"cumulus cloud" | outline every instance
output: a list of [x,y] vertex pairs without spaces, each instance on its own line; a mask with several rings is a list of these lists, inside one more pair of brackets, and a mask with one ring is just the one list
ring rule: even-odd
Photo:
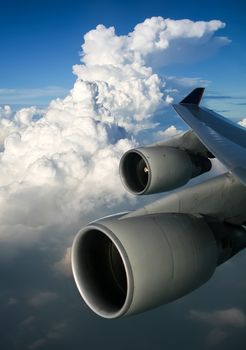
[[160,131],[158,132],[158,136],[160,136],[160,137],[165,139],[166,138],[170,138],[175,136],[183,132],[183,130],[179,129],[181,130],[177,129],[174,125],[172,125],[165,129],[166,130]]
[[[173,20],[160,17],[153,17],[137,25],[132,32],[127,35],[118,36],[113,27],[107,28],[101,24],[85,35],[82,47],[81,64],[73,66],[73,71],[77,78],[73,87],[64,99],[54,99],[45,110],[34,107],[21,109],[15,113],[7,106],[0,108],[0,240],[4,241],[19,240],[29,243],[40,234],[53,232],[57,224],[64,231],[83,217],[92,216],[100,209],[115,208],[123,203],[129,196],[122,187],[118,174],[119,159],[124,152],[137,144],[142,131],[155,126],[153,117],[170,104],[178,88],[172,88],[172,79],[163,78],[156,73],[156,67],[179,61],[180,56],[185,61],[193,61],[194,57],[211,54],[230,41],[226,38],[214,35],[225,24],[218,20],[208,21]],[[173,125],[166,133],[171,136],[177,131]]]
[[[187,19],[179,20],[165,19],[161,17],[152,17],[135,26],[134,31],[124,36],[116,36],[114,27],[106,28],[102,25],[97,26],[95,30],[90,31],[85,37],[85,42],[82,47],[83,49],[83,61],[88,65],[100,65],[110,64],[115,67],[125,64],[130,64],[134,61],[136,68],[143,65],[144,61],[153,67],[158,66],[164,66],[171,63],[193,61],[213,53],[222,46],[227,44],[231,41],[225,37],[220,37],[213,35],[216,31],[225,27],[224,23],[218,20],[204,21],[199,21],[195,22]],[[101,44],[94,45],[95,41]]]

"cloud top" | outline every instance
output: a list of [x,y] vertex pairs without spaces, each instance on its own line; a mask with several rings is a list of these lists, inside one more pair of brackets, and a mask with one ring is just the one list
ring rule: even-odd
[[[137,24],[132,32],[127,35],[117,36],[114,27],[107,28],[102,25],[98,25],[95,30],[92,30],[85,35],[82,47],[82,61],[87,66],[97,66],[110,65],[117,67],[134,64],[136,68],[146,63],[150,55],[159,66],[164,66],[170,63],[185,62],[191,58],[191,51],[196,54],[192,60],[196,60],[204,56],[204,54],[209,55],[213,53],[221,47],[231,42],[227,37],[220,37],[214,35],[216,31],[225,27],[225,23],[218,20],[204,21],[192,21],[188,19],[179,20],[165,19],[162,17],[154,17],[146,19],[143,23]],[[96,41],[99,45],[94,45]]]
[[[228,39],[214,35],[218,30],[224,27],[224,23],[217,20],[207,22],[203,21],[195,22],[188,20],[175,20],[153,17],[137,25],[130,34],[118,36],[113,27],[107,28],[101,24],[86,34],[82,48],[81,64],[73,67],[74,73],[77,77],[74,86],[64,99],[54,99],[47,108],[42,110],[36,107],[24,108],[14,113],[8,106],[0,108],[0,239],[7,240],[18,237],[31,237],[34,233],[49,232],[51,226],[57,225],[68,227],[82,216],[92,215],[100,208],[112,208],[121,204],[128,196],[121,185],[118,174],[118,165],[121,155],[127,150],[136,145],[142,131],[154,126],[153,117],[169,105],[173,101],[172,92],[178,90],[166,88],[167,80],[156,73],[156,67],[160,65],[164,66],[172,62],[178,62],[179,57],[188,62],[196,49],[196,56],[210,54],[229,42]],[[165,134],[172,135],[177,132],[173,126]]]

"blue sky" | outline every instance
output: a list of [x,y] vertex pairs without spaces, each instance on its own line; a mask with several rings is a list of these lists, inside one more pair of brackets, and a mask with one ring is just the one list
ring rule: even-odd
[[221,94],[244,95],[246,78],[245,67],[246,58],[245,41],[245,34],[246,30],[245,17],[246,5],[244,1],[210,1],[130,1],[63,1],[13,1],[1,2],[0,9],[0,21],[1,25],[0,40],[1,44],[0,65],[0,88],[24,89],[43,88],[50,86],[55,86],[61,88],[60,95],[64,93],[62,89],[70,89],[75,79],[71,72],[72,65],[79,62],[80,46],[83,40],[83,35],[98,24],[102,23],[106,26],[115,26],[117,34],[126,34],[133,29],[136,24],[141,22],[146,18],[156,15],[176,19],[188,18],[194,20],[205,20],[218,19],[226,23],[226,28],[220,31],[220,35],[229,37],[232,41],[230,45],[224,48],[215,56],[195,64],[181,64],[168,67],[167,74],[182,76],[196,76],[212,81],[211,89],[217,91]]

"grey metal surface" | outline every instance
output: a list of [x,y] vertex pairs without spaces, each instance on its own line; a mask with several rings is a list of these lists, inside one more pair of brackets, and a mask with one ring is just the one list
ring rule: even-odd
[[211,169],[210,153],[193,132],[189,131],[173,139],[147,146],[129,150],[122,157],[120,161],[119,169],[121,180],[125,188],[130,192],[137,195],[150,194],[173,190],[187,183],[191,178],[196,177]]
[[246,222],[246,187],[230,173],[226,173],[198,184],[173,192],[154,202],[126,215],[125,217],[134,217],[148,214],[165,213],[179,213],[198,214],[211,217],[231,223],[240,225]]
[[191,104],[175,104],[173,107],[185,122],[193,129],[200,140],[210,151],[214,155],[246,186],[246,129],[225,118],[211,110]]
[[[179,298],[197,288],[209,279],[218,265],[226,261],[246,246],[246,233],[242,225],[246,223],[246,131],[242,128],[212,111],[198,106],[204,90],[199,88],[192,91],[179,105],[174,105],[175,109],[193,130],[166,141],[133,151],[145,173],[142,192],[153,193],[164,189],[167,183],[171,187],[184,183],[192,176],[198,176],[190,168],[192,161],[191,154],[206,158],[214,155],[232,171],[199,184],[188,187],[172,193],[151,204],[130,213],[123,213],[103,218],[82,228],[75,238],[72,249],[72,266],[74,278],[81,295],[89,307],[100,316],[107,318],[115,318],[144,311]],[[127,171],[131,171],[131,166],[127,166],[121,175],[124,182],[128,175]],[[180,171],[181,180],[177,180],[175,172]],[[183,154],[189,157],[188,162]]]
[[[188,154],[183,150],[172,147],[156,145],[152,147],[146,147],[130,150],[124,154],[121,159],[119,168],[120,172],[121,180],[126,189],[134,194],[140,195],[143,194],[151,194],[170,190],[181,186],[188,182],[192,177],[196,170]],[[131,162],[129,158],[136,154],[144,163],[146,170],[146,180],[140,185],[139,177],[139,172],[137,172],[137,162]]]
[[[122,215],[111,216],[90,224],[79,232],[74,241],[72,249],[72,267],[75,280],[81,295],[89,307],[100,316],[107,318],[115,318],[142,312],[179,298],[204,284],[212,275],[218,263],[218,247],[213,232],[203,218],[197,218],[193,216],[180,214],[159,214],[119,220]],[[108,258],[109,251],[104,249],[104,245],[98,243],[99,236],[105,236],[114,244],[123,262],[127,281],[127,286],[123,298],[115,298],[115,290],[105,282],[112,268],[102,272],[101,267]],[[94,264],[102,255],[101,264],[97,266],[98,274]],[[115,279],[115,274],[111,273],[111,279]]]
[[167,146],[176,148],[187,151],[194,154],[198,154],[206,157],[207,156],[211,157],[211,154],[202,142],[198,138],[193,130],[189,130],[187,131],[179,134],[169,139],[162,141],[160,141],[150,146],[154,147],[155,145],[162,146]]

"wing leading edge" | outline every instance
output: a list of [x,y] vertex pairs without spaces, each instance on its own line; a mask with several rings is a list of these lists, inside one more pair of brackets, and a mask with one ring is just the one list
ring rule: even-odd
[[213,155],[219,159],[245,186],[246,184],[246,129],[209,109],[199,106],[200,101],[204,92],[204,88],[198,88],[194,90],[178,104],[173,105],[174,109],[189,126],[193,129],[197,136]]

